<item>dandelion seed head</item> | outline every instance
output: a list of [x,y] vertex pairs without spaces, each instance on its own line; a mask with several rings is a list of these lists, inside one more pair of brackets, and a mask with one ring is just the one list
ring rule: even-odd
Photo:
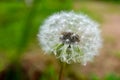
[[46,53],[47,54],[53,54],[59,59],[64,62],[69,63],[77,62],[78,63],[82,63],[84,65],[89,61],[91,61],[94,56],[98,54],[98,52],[102,45],[102,41],[100,33],[99,25],[94,21],[87,16],[83,14],[77,14],[73,12],[59,12],[61,13],[54,14],[47,19],[45,21],[42,26],[41,26],[38,34],[38,38],[42,48]]

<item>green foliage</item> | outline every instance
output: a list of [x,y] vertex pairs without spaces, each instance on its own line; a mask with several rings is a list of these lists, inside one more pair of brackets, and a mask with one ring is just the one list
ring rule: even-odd
[[[11,0],[11,2],[7,0],[3,1],[0,1],[0,56],[3,55],[4,55],[6,60],[4,61],[10,61],[8,62],[14,61],[18,61],[21,54],[26,48],[29,43],[37,39],[37,36],[36,36],[38,32],[40,24],[42,24],[45,18],[46,18],[50,15],[56,12],[63,10],[70,10],[72,6],[71,7],[72,1],[73,0],[34,0],[33,5],[30,7],[27,6],[23,1],[24,0],[17,0],[13,2],[13,0]],[[0,63],[1,64],[0,66],[2,67],[2,64]],[[1,60],[2,60],[1,56],[0,59]]]
[[90,78],[90,80],[100,80],[99,76],[95,75],[97,74],[92,74]]
[[106,75],[104,79],[107,80],[120,80],[120,76],[114,75],[116,74],[111,73],[111,74]]
[[16,48],[18,45],[19,40],[21,35],[21,31],[23,27],[23,23],[26,11],[24,7],[25,6],[23,6],[20,4],[18,2],[17,6],[16,3],[9,3],[11,4],[5,3],[0,3],[0,11],[1,9],[0,14],[0,49],[4,49],[7,50]]
[[40,80],[58,80],[58,75],[55,70],[53,66],[48,66],[48,67],[42,76],[41,78],[40,76]]
[[118,74],[112,73],[110,73],[104,76],[102,77],[104,78],[100,78],[98,75],[94,74],[90,75],[90,80],[120,80],[120,76],[116,75]]

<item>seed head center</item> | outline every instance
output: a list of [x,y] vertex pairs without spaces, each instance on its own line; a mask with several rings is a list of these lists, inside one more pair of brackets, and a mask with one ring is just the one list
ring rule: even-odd
[[60,41],[62,41],[62,43],[67,44],[72,44],[80,42],[79,35],[76,34],[71,32],[62,32],[60,37]]

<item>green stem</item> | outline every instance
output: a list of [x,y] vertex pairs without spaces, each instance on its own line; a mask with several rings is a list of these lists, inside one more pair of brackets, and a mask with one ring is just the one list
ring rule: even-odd
[[59,80],[63,80],[63,78],[64,72],[63,72],[65,67],[65,63],[61,63],[61,66],[59,74]]

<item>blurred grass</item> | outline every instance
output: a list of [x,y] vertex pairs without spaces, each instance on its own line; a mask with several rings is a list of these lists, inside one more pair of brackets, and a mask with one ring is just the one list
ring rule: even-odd
[[111,73],[107,74],[104,78],[104,80],[120,80],[120,76],[117,75],[113,73]]
[[[32,6],[28,6],[22,1],[17,1],[17,0],[13,2],[8,2],[7,0],[5,1],[0,1],[0,35],[0,55],[4,55],[6,60],[4,61],[12,62],[10,61],[15,61],[19,60],[20,55],[24,52],[28,45],[28,44],[37,39],[37,35],[36,35],[38,32],[40,24],[42,24],[45,18],[46,18],[53,13],[63,10],[70,10],[72,6],[72,0],[36,0],[34,1]],[[0,58],[1,66],[0,64],[1,68],[2,68],[3,65],[7,63],[2,63],[2,58]],[[2,69],[0,69],[1,71]]]
[[[30,10],[32,10],[31,12],[22,2],[20,3],[0,3],[0,10],[1,8],[0,15],[0,49],[6,50],[6,49],[10,50],[8,49],[16,49],[19,45],[20,44],[25,43],[23,42],[20,43],[21,38],[23,39],[22,35],[23,37],[27,32],[23,35],[22,34],[26,26],[27,28],[26,32],[27,30],[28,32],[31,27],[33,27],[33,28],[30,35],[29,38],[30,36],[35,37],[36,37],[36,34],[38,31],[39,26],[44,20],[47,16],[55,12],[57,12],[63,10],[69,10],[71,8],[71,4],[69,0],[69,3],[68,0],[64,0],[65,5],[63,5],[63,2],[59,2],[63,0],[54,0],[56,1],[52,0],[50,1],[48,0],[40,0],[37,4],[37,2],[35,3],[36,7]],[[33,39],[35,38],[31,38]]]
[[95,74],[90,75],[88,80],[120,80],[120,76],[114,73],[109,73],[105,75],[101,78]]
[[43,74],[40,78],[39,80],[58,80],[58,76],[57,72],[56,72],[54,67],[51,65],[49,65]]
[[[9,67],[8,71],[7,69],[6,79],[4,80],[10,80],[8,79],[17,80],[23,80],[22,78],[24,77],[22,73],[22,71],[19,64],[19,59],[21,55],[21,53],[23,53],[28,46],[29,43],[33,42],[37,39],[37,35],[36,34],[38,33],[39,27],[43,22],[45,18],[46,18],[50,15],[56,12],[63,10],[70,10],[72,6],[72,0],[36,0],[32,3],[34,4],[30,6],[24,5],[26,4],[22,1],[15,0],[17,1],[15,2],[8,2],[7,0],[5,1],[0,1],[0,37],[0,56],[2,56],[2,54],[5,58],[0,57],[0,71],[1,71],[8,65],[12,65],[12,67]],[[51,75],[54,75],[53,70],[53,68],[50,68],[50,71],[48,71],[48,76],[50,72]]]
[[26,11],[24,6],[22,4],[18,3],[19,4],[13,3],[8,3],[10,4],[6,3],[0,3],[0,11],[1,9],[0,14],[0,49],[4,49],[7,50],[15,48],[18,46],[18,43],[20,39],[22,29],[25,15]]

